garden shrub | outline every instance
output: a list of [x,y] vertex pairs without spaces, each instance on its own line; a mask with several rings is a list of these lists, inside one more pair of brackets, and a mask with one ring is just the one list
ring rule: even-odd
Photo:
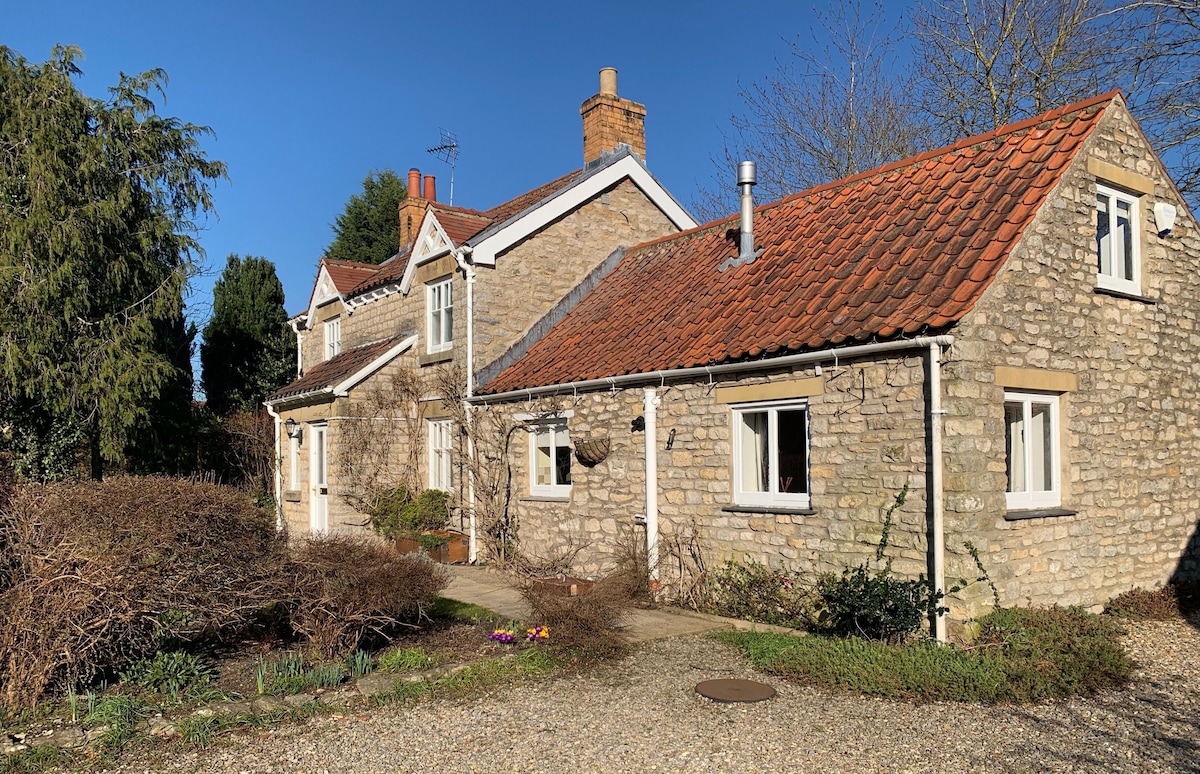
[[325,659],[341,659],[353,652],[371,631],[379,632],[405,618],[421,617],[450,581],[448,572],[423,555],[400,553],[392,546],[377,539],[357,536],[332,535],[302,541],[295,547],[287,568],[287,576],[292,585],[289,604],[292,628],[305,638],[310,649]]
[[812,591],[801,583],[797,574],[781,569],[775,569],[759,564],[742,564],[727,560],[722,566],[707,576],[703,591],[703,611],[722,616],[796,628],[805,628],[812,622],[813,610]]
[[627,652],[628,640],[622,627],[631,609],[637,605],[637,600],[630,596],[630,586],[628,578],[619,575],[600,579],[576,596],[568,596],[562,588],[551,583],[540,583],[536,577],[522,583],[521,591],[532,613],[531,622],[548,627],[550,647],[558,652],[601,661],[621,657]]
[[1169,583],[1156,589],[1146,589],[1134,588],[1120,594],[1109,601],[1105,608],[1105,614],[1135,620],[1169,620],[1192,614],[1200,610],[1200,583]]
[[179,641],[241,625],[280,595],[279,572],[285,554],[271,514],[254,507],[245,494],[225,487],[176,479],[117,477],[101,482],[19,486],[0,514],[0,566],[7,568],[7,587],[0,586],[0,701],[13,709],[32,706],[49,690],[84,683],[103,671],[114,671],[155,652],[167,637]]
[[449,519],[448,493],[434,489],[426,489],[414,498],[405,487],[400,486],[380,494],[370,513],[372,527],[380,535],[391,538],[407,534],[412,535],[444,528]]
[[885,641],[901,641],[918,630],[941,606],[942,595],[924,575],[912,580],[902,580],[892,576],[888,567],[872,573],[864,563],[854,567],[845,568],[841,575],[823,574],[816,585],[823,604],[820,626],[833,634]]

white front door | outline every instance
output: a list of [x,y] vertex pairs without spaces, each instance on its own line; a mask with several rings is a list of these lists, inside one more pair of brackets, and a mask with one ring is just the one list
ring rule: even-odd
[[312,424],[310,428],[311,449],[309,506],[310,522],[310,529],[313,534],[326,534],[328,530],[328,520],[327,441],[327,424]]

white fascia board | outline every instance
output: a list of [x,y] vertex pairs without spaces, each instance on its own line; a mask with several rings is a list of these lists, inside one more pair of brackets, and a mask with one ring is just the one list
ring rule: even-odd
[[299,316],[305,317],[305,322],[315,319],[315,314],[318,307],[333,300],[346,301],[338,291],[336,287],[328,273],[326,266],[322,265],[315,283],[307,312]]
[[344,397],[348,395],[350,390],[372,375],[397,356],[412,347],[417,342],[417,335],[408,337],[387,350],[377,358],[343,381],[332,388],[332,394],[336,397]]
[[499,253],[584,204],[589,200],[620,182],[624,178],[629,178],[668,218],[680,230],[690,229],[698,225],[691,216],[653,177],[633,156],[626,156],[542,205],[533,209],[473,247],[473,259],[476,264],[493,266]]
[[[400,291],[407,295],[410,289],[417,267],[437,259],[449,253],[454,245],[432,211],[427,209],[420,230],[400,284]],[[431,237],[436,237],[443,243],[436,248],[431,247]]]
[[292,395],[287,396],[274,400],[270,400],[264,401],[264,405],[277,409],[283,410],[301,404],[306,404],[321,401],[315,401],[312,399],[332,395],[333,388],[327,387],[322,388]]

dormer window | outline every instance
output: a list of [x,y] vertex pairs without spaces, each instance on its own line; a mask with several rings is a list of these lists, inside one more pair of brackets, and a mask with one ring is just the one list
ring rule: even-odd
[[432,353],[449,350],[452,346],[453,334],[452,278],[448,277],[427,284],[427,351]]
[[1140,295],[1139,199],[1135,196],[1098,184],[1096,188],[1097,196],[1096,227],[1097,263],[1097,286],[1105,289]]
[[325,359],[328,360],[340,354],[341,350],[340,316],[329,320],[324,323],[324,351]]

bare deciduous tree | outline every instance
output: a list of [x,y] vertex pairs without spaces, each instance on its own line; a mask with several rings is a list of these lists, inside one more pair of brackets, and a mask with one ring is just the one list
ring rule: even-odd
[[1130,31],[1138,45],[1128,64],[1135,78],[1132,94],[1134,109],[1158,151],[1171,169],[1173,178],[1194,208],[1200,205],[1200,67],[1200,3],[1195,0],[1144,0],[1125,7],[1122,22]]
[[982,132],[1130,83],[1132,72],[1118,67],[1128,37],[1104,0],[923,0],[912,18],[915,70],[919,82],[920,108],[927,114],[943,143]]
[[400,369],[386,378],[374,381],[359,399],[351,402],[344,418],[338,424],[339,439],[337,461],[341,485],[339,492],[344,502],[365,515],[373,511],[383,496],[398,487],[404,487],[409,494],[420,490],[417,457],[421,449],[421,424],[416,417],[416,408],[421,389],[416,375],[411,369]]
[[693,205],[704,217],[719,217],[737,209],[731,172],[739,161],[749,158],[758,163],[759,181],[756,193],[766,202],[813,186],[864,171],[921,150],[925,133],[908,101],[911,85],[899,64],[893,31],[881,29],[877,19],[885,15],[879,3],[865,10],[858,0],[816,16],[827,43],[822,43],[814,32],[811,42],[788,40],[789,58],[777,62],[775,73],[740,90],[746,112],[731,117],[732,133],[727,135],[722,156],[713,160],[718,171],[715,188],[702,190]]

